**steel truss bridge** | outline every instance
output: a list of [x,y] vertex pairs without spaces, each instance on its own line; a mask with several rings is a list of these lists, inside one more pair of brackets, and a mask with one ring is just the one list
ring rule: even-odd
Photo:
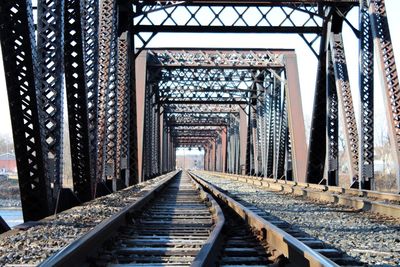
[[[28,220],[38,220],[60,210],[173,170],[175,166],[175,151],[179,146],[205,149],[205,169],[231,173],[257,175],[271,178],[337,185],[339,168],[338,153],[339,117],[344,133],[352,188],[372,189],[374,185],[374,137],[373,75],[376,70],[382,79],[392,155],[396,168],[397,185],[400,191],[400,91],[384,0],[209,1],[193,1],[39,0],[12,0],[0,2],[0,33],[24,218]],[[156,33],[279,33],[296,34],[304,40],[318,60],[311,130],[307,146],[299,83],[298,64],[294,50],[272,49],[148,48]],[[350,88],[342,32],[343,24],[348,24],[359,40],[360,67],[359,72],[360,88]],[[71,157],[73,174],[73,192],[62,186],[64,157]],[[358,126],[351,93],[353,89],[359,92],[361,100]],[[354,8],[359,10],[360,25],[351,25],[345,15]],[[71,154],[67,155],[63,152],[64,125],[68,125]],[[378,60],[378,66],[374,67],[374,54]],[[68,109],[64,115],[64,101]]]

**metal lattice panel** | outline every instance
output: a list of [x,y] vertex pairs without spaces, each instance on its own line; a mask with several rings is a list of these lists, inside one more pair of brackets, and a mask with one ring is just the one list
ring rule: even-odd
[[80,1],[65,0],[65,54],[64,58],[65,66],[65,74],[67,98],[69,127],[71,150],[71,155],[74,191],[81,201],[92,200],[95,180],[94,178],[95,174],[91,159],[91,146],[89,133],[90,127],[89,120],[90,116],[88,112],[88,97],[89,93],[86,78],[87,68],[85,56],[86,56],[83,41],[83,21],[81,15],[84,8]]
[[358,179],[358,173],[359,155],[358,146],[359,142],[358,133],[353,104],[350,85],[345,54],[341,33],[332,35],[330,44],[332,51],[332,58],[335,75],[337,92],[339,103],[339,108],[341,111],[343,129],[346,142],[346,149],[349,160],[349,169],[352,182],[353,181]]
[[153,140],[153,132],[155,131],[154,126],[153,102],[152,94],[152,90],[146,90],[145,101],[145,112],[144,119],[146,127],[144,129],[144,135],[143,139],[144,145],[143,144],[144,149],[143,162],[143,176],[145,180],[149,179],[151,177],[152,171],[153,159],[152,161],[153,151],[153,146],[152,148]]
[[97,180],[100,181],[103,179],[104,171],[104,147],[106,135],[106,128],[107,92],[110,85],[109,81],[111,65],[111,48],[113,37],[114,36],[113,29],[115,29],[116,21],[115,0],[106,0],[101,2],[100,15],[99,40],[99,80],[98,103],[98,118],[97,141],[98,146],[97,169]]
[[327,133],[328,157],[327,180],[327,184],[334,186],[338,185],[339,154],[338,139],[339,124],[338,117],[338,99],[335,82],[333,61],[331,55],[331,50],[329,50],[328,55],[328,68],[327,72],[328,77],[327,90],[327,106],[328,110],[327,115]]
[[278,165],[279,161],[278,161],[280,150],[279,152],[281,133],[281,126],[280,128],[282,117],[282,95],[281,84],[279,80],[275,78],[274,91],[272,92],[272,96],[274,105],[272,106],[273,110],[273,121],[274,119],[273,126],[273,144],[274,148],[273,151],[275,152],[274,159],[273,175],[275,179],[279,179],[280,177],[278,175],[278,169],[281,167]]
[[37,37],[38,83],[40,95],[39,105],[43,123],[41,125],[46,144],[43,148],[46,159],[46,175],[53,185],[53,197],[56,198],[61,188],[62,163],[63,131],[63,77],[62,73],[63,69],[63,45],[64,40],[63,33],[63,18],[64,2],[60,0],[38,0],[37,25]]
[[[117,110],[118,92],[119,94],[118,85],[118,47],[117,24],[115,23],[112,30],[111,49],[110,61],[110,65],[108,77],[108,86],[106,90],[105,115],[105,124],[104,161],[105,161],[103,177],[115,181],[116,166],[117,134]],[[115,184],[113,190],[116,190]]]
[[222,50],[202,49],[198,50],[194,49],[184,49],[180,50],[176,49],[151,49],[150,53],[157,57],[157,61],[152,62],[148,65],[152,66],[178,68],[176,67],[194,68],[199,67],[204,68],[208,67],[229,68],[282,68],[283,66],[281,50],[273,51],[275,50]]
[[188,103],[226,103],[228,100],[234,104],[246,104],[248,99],[247,95],[253,85],[253,79],[252,74],[249,70],[243,69],[227,69],[223,70],[217,69],[176,69],[172,70],[163,70],[161,79],[158,85],[160,94],[160,102],[169,104]]
[[34,34],[34,26],[30,1],[21,0],[19,1],[2,1],[0,4],[1,13],[0,20],[0,31],[4,65],[8,96],[10,107],[10,111],[14,140],[18,140],[14,145],[16,155],[23,213],[25,220],[37,220],[49,215],[51,206],[51,200],[52,196],[45,171],[41,135],[37,95],[38,87],[36,79],[37,71],[36,48]]
[[368,177],[373,177],[373,162],[374,158],[373,149],[373,129],[374,125],[373,118],[374,114],[373,91],[374,91],[373,84],[374,65],[373,60],[374,56],[373,51],[373,46],[372,33],[370,23],[370,18],[368,12],[369,7],[367,1],[362,1],[360,9],[360,48],[361,52],[360,81],[361,115],[360,135],[359,170],[360,171],[359,178],[362,181],[356,180],[354,181],[353,186],[357,186],[364,187],[364,180]]
[[274,99],[273,97],[274,85],[272,82],[271,85],[268,89],[266,96],[265,102],[267,114],[267,120],[266,124],[267,132],[267,137],[266,160],[266,170],[264,175],[267,177],[272,177],[273,175],[273,166],[274,162],[273,158],[274,152],[274,121],[275,123],[274,116]]
[[[261,2],[256,5],[250,3],[243,3],[238,7],[227,2],[211,1],[207,2],[205,1],[197,5],[189,3],[178,4],[161,8],[156,8],[156,3],[152,5],[141,4],[137,3],[134,24],[137,31],[148,32],[156,32],[169,31],[173,28],[177,32],[190,30],[200,32],[207,32],[211,31],[216,32],[262,32],[311,33],[321,32],[320,20],[321,15],[318,11],[318,7],[315,3],[308,5],[299,3],[295,4],[285,3],[283,7],[281,3],[265,5]],[[295,15],[299,16],[302,19],[294,21],[290,18]]]
[[123,143],[127,138],[126,133],[124,137],[124,124],[126,124],[126,121],[124,121],[124,112],[126,112],[125,108],[126,104],[127,82],[127,44],[126,40],[119,39],[118,44],[118,50],[119,55],[118,66],[118,85],[117,108],[117,134],[116,138],[117,142],[116,147],[116,165],[114,177],[118,179],[120,178],[121,164],[122,158],[127,159],[126,142],[124,145]]
[[99,51],[98,37],[99,17],[99,0],[84,0],[84,7],[83,16],[84,38],[85,60],[86,81],[88,93],[87,97],[88,105],[90,143],[91,171],[94,180],[96,180],[97,170],[96,172],[97,150],[97,122],[98,80],[99,70],[98,65],[99,57],[98,59]]
[[391,40],[387,18],[385,4],[385,0],[372,0],[371,3],[370,10],[372,14],[371,21],[373,34],[379,53],[380,64],[384,86],[386,94],[386,113],[389,119],[389,134],[392,148],[393,160],[395,161],[398,191],[400,191],[400,131],[400,88],[398,74],[395,61],[393,46]]
[[286,150],[287,142],[288,124],[287,103],[286,98],[286,94],[284,91],[281,112],[281,119],[279,127],[279,144],[277,147],[277,164],[276,177],[277,179],[281,179],[284,175]]

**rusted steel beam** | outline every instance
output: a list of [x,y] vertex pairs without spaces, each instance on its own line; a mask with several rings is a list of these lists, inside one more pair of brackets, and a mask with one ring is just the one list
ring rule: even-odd
[[305,155],[307,155],[307,146],[305,132],[304,119],[301,98],[299,76],[297,66],[297,59],[295,53],[288,53],[285,57],[285,72],[287,79],[286,95],[287,99],[288,118],[288,123],[291,142],[293,170],[293,173],[296,181],[303,182],[305,181],[306,173],[306,164]]
[[227,128],[225,128],[221,133],[221,164],[222,172],[226,172],[227,166]]
[[150,49],[149,53],[153,55],[157,58],[157,61],[153,61],[148,65],[166,68],[171,67],[198,68],[213,67],[213,68],[217,67],[221,69],[226,68],[263,68],[283,68],[281,50],[263,49],[265,50],[257,49],[246,50],[244,49],[215,49],[215,50],[207,48],[196,49],[190,48],[177,49],[169,48],[164,48],[162,49]]
[[400,193],[400,85],[395,60],[393,46],[391,39],[384,0],[371,0],[369,9],[371,20],[372,32],[373,34],[375,47],[377,51],[381,77],[382,87],[384,90],[384,100],[388,124],[390,141],[391,145],[397,183],[397,189]]
[[348,74],[346,58],[343,43],[342,36],[339,32],[338,34],[332,34],[330,44],[332,51],[332,57],[334,69],[340,116],[341,121],[343,128],[346,147],[345,147],[347,156],[349,160],[349,173],[351,181],[358,180],[359,149],[358,148],[359,142],[358,131],[356,122],[354,109],[349,79]]
[[246,156],[247,142],[248,142],[247,138],[248,116],[245,111],[241,109],[240,112],[239,130],[240,150],[239,171],[240,174],[246,174]]
[[145,113],[145,100],[146,92],[145,94],[146,86],[146,72],[147,52],[143,51],[135,60],[136,72],[136,116],[137,138],[137,160],[138,178],[138,182],[142,182],[144,178],[143,175],[144,140],[144,135],[145,123],[144,119]]

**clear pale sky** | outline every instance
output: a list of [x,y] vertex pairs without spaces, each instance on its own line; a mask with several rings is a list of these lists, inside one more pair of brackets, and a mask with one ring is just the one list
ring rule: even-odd
[[[305,114],[306,126],[309,125],[311,115],[315,82],[317,62],[316,58],[311,52],[304,42],[296,35],[264,34],[180,34],[160,34],[155,37],[150,44],[150,46],[157,47],[216,47],[236,48],[240,47],[249,48],[289,48],[296,49],[298,58],[303,108]],[[347,25],[344,25],[344,39],[350,79],[354,101],[357,106],[359,102],[358,87],[358,41]],[[398,69],[400,66],[400,36],[399,32],[400,26],[400,0],[386,0],[387,12],[390,25],[392,41],[394,46]],[[7,135],[11,136],[11,127],[4,76],[3,64],[0,64],[0,135]],[[382,97],[379,79],[376,79],[376,97],[375,101],[377,110],[375,115],[377,126],[385,130],[385,117],[381,108],[382,104]],[[358,8],[354,8],[347,17],[357,28],[358,22]],[[0,54],[0,60],[2,63],[2,57]]]

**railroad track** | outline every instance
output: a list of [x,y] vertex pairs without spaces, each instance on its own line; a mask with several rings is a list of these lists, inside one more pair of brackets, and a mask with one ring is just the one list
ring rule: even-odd
[[205,265],[212,254],[213,244],[217,243],[215,238],[219,236],[224,224],[224,217],[217,203],[186,175],[179,173],[160,184],[133,204],[97,226],[91,231],[42,263],[41,266],[123,266],[127,264],[138,266],[163,266],[167,265],[180,266],[188,266],[194,262],[200,266]]
[[246,207],[193,174],[180,173],[151,190],[135,203],[97,226],[91,231],[42,263],[41,266],[245,266],[338,266],[322,254],[333,256],[332,251],[325,250],[312,240],[299,241],[294,231],[290,232],[289,226],[275,220],[275,225],[267,220],[267,216],[253,207]]
[[271,191],[282,192],[308,198],[314,200],[325,202],[329,202],[345,206],[351,207],[358,210],[362,210],[396,218],[400,218],[400,194],[379,192],[377,191],[352,189],[335,186],[329,186],[321,184],[314,184],[272,179],[270,178],[232,174],[213,172],[206,172],[216,177],[227,178],[261,187]]
[[295,266],[364,266],[364,264],[354,259],[341,251],[333,248],[321,241],[294,227],[289,223],[269,214],[255,206],[230,195],[229,193],[208,182],[195,174],[191,173],[194,179],[198,182],[211,194],[220,201],[222,205],[228,206],[248,224],[259,239],[264,241],[270,254],[269,259],[281,266],[290,265],[294,263]]

